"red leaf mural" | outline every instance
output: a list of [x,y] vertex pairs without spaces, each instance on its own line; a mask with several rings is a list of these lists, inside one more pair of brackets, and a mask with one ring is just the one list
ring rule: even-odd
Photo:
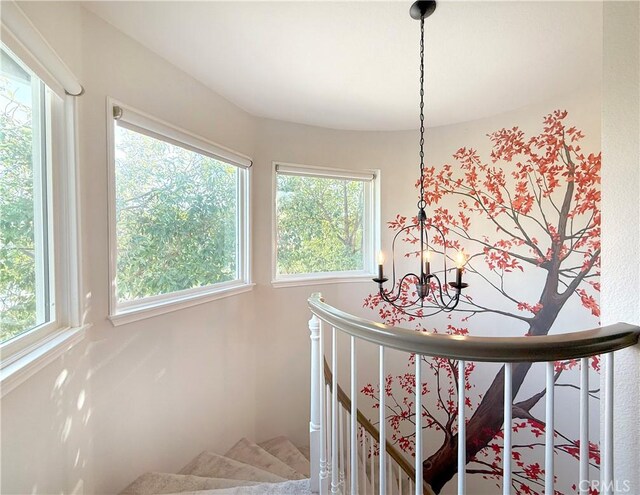
[[[462,147],[453,154],[454,163],[425,168],[424,199],[432,212],[431,225],[437,226],[447,237],[446,242],[436,236],[431,239],[435,253],[448,258],[447,249],[463,249],[468,259],[465,269],[473,284],[493,293],[490,304],[486,297],[465,295],[457,313],[463,326],[448,325],[445,332],[463,335],[469,333],[468,325],[478,317],[492,315],[511,327],[514,322],[529,336],[547,335],[569,299],[574,298],[593,317],[600,316],[597,299],[600,256],[600,153],[582,151],[580,144],[585,134],[575,126],[568,126],[568,111],[557,110],[544,117],[541,133],[529,137],[518,127],[501,129],[488,135],[491,145],[489,161],[485,161],[475,149]],[[423,359],[429,379],[422,387],[422,394],[427,397],[422,413],[423,427],[440,433],[441,442],[423,462],[423,477],[437,494],[455,476],[457,465],[457,390],[458,362],[445,359]],[[500,483],[502,478],[503,368],[496,374],[488,387],[480,393],[473,383],[474,363],[467,363],[463,372],[472,380],[467,381],[467,473]],[[528,443],[514,446],[513,490],[521,494],[542,493],[544,484],[544,467],[536,462],[529,462],[526,452],[544,447],[544,424],[531,413],[544,396],[544,389],[521,401],[518,394],[531,367],[531,363],[519,363],[513,367],[514,432],[526,432]],[[406,452],[414,455],[414,415],[412,398],[416,385],[413,373],[389,377],[385,385],[388,406],[387,417],[395,442]],[[401,313],[373,294],[365,299],[364,306],[377,312],[381,319],[392,325],[413,321],[419,331],[439,331]],[[556,454],[578,458],[579,442],[555,430]],[[575,361],[555,364],[556,386],[576,387],[560,378],[580,364]],[[533,281],[536,297],[523,301],[513,289],[515,282]],[[409,257],[417,256],[418,230],[417,225],[404,237]],[[394,233],[416,221],[398,215],[387,225]],[[379,387],[369,384],[361,391],[377,403]],[[591,466],[599,467],[598,445],[589,444]],[[411,297],[412,284],[409,280],[402,289],[405,297]],[[598,357],[591,359],[592,370],[599,371]]]

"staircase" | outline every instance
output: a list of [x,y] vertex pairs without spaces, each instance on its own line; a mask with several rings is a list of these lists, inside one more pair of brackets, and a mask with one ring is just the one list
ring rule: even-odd
[[[613,487],[613,400],[614,352],[637,344],[640,337],[640,327],[621,323],[586,331],[535,337],[474,337],[417,332],[366,321],[327,305],[318,293],[308,299],[313,315],[309,323],[311,338],[311,401],[309,429],[310,451],[304,453],[283,436],[258,444],[242,439],[223,455],[204,451],[177,473],[145,473],[129,485],[120,495],[186,494],[197,495],[233,494],[262,494],[285,495],[299,494],[402,495],[433,495],[432,487],[423,479],[424,455],[415,456],[411,461],[390,442],[386,433],[387,420],[386,393],[379,394],[378,427],[358,409],[357,365],[356,340],[360,339],[379,346],[379,386],[385,383],[385,348],[416,355],[457,361],[458,369],[465,369],[466,360],[503,363],[503,390],[496,393],[497,415],[507,424],[512,424],[514,369],[524,363],[538,362],[546,364],[546,425],[554,425],[554,394],[558,373],[554,372],[555,361],[580,360],[580,441],[575,444],[579,451],[579,478],[581,485],[601,482],[590,478],[589,429],[589,356],[604,354],[604,470],[602,482],[607,487]],[[466,435],[467,425],[477,417],[465,418],[466,372],[457,375],[458,425],[457,445],[453,445],[457,463],[458,495],[465,495],[469,446],[475,446]],[[350,335],[350,398],[338,384],[338,331]],[[545,431],[545,493],[555,493],[554,458],[554,428]],[[503,493],[511,494],[513,473],[511,428],[505,428],[503,439]],[[416,452],[423,452],[424,413],[422,403],[423,387],[414,387],[413,398]],[[325,359],[325,328],[331,331],[331,368]],[[424,384],[421,358],[415,360],[415,382]]]
[[182,494],[193,493],[198,495],[265,494],[281,495],[290,494],[310,494],[309,484],[310,468],[308,453],[298,448],[285,437],[281,436],[258,444],[243,438],[223,455],[206,451],[199,454],[176,474],[172,473],[149,472],[140,476],[122,491],[121,495]]

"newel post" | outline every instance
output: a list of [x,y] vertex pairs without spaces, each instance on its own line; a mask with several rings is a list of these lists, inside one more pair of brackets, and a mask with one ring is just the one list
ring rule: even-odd
[[[321,395],[323,392],[320,381],[322,368],[320,343],[320,320],[316,315],[312,315],[308,325],[310,333],[311,349],[310,414],[310,491],[315,494],[320,492],[320,468],[321,446]],[[314,294],[312,297],[316,296],[320,298],[320,294]]]

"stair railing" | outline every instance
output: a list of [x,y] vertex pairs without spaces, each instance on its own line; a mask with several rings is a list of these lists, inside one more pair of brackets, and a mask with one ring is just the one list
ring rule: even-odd
[[[350,473],[353,468],[351,461],[347,462],[346,457],[354,454],[357,458],[354,462],[358,469],[354,476],[357,480],[357,487],[353,490],[361,495],[373,494],[378,492],[377,474],[379,467],[375,462],[375,455],[379,450],[379,444],[380,434],[375,425],[358,409],[354,407],[350,398],[337,383],[337,396],[339,420],[337,424],[340,455],[338,455],[338,471],[336,480],[343,493],[351,493],[351,480]],[[387,440],[385,448],[387,459],[387,492],[401,495],[414,493],[415,468],[393,444]],[[333,394],[333,377],[331,369],[325,357],[324,362],[324,379],[326,386],[326,395],[329,402]],[[352,409],[356,412],[356,439],[350,437],[350,428]],[[425,493],[430,493],[428,485],[424,485]],[[352,395],[357,398],[357,389]],[[326,477],[331,478],[329,470]]]
[[[426,333],[381,324],[351,315],[326,304],[320,293],[315,293],[308,300],[312,315],[309,325],[311,336],[311,404],[310,436],[311,472],[310,485],[312,493],[357,495],[367,493],[369,489],[381,495],[410,492],[419,495],[434,493],[422,480],[422,455],[415,455],[415,468],[409,469],[401,454],[386,440],[385,393],[379,393],[379,432],[358,410],[356,338],[379,346],[379,385],[383,392],[385,381],[385,349],[393,349],[421,356],[445,358],[458,361],[458,369],[464,369],[467,361],[503,363],[504,387],[504,425],[511,425],[513,402],[513,372],[515,363],[546,363],[545,460],[544,494],[554,494],[554,362],[580,359],[580,431],[579,454],[579,494],[588,494],[592,481],[589,474],[589,357],[603,354],[604,375],[603,386],[604,410],[601,477],[598,484],[603,495],[612,494],[615,486],[613,478],[613,409],[614,352],[637,344],[640,334],[640,327],[621,323],[580,332],[528,337],[479,337]],[[466,494],[466,472],[465,373],[458,373],[457,491],[459,495]],[[338,331],[350,336],[350,400],[338,384]],[[503,441],[503,495],[510,495],[512,487],[512,456],[511,427],[505,427]],[[415,453],[422,452],[422,387],[415,386]],[[327,374],[324,364],[325,332],[330,329],[331,343],[331,368]],[[415,360],[416,385],[422,382],[421,358]],[[376,450],[378,455],[377,467],[371,464]],[[407,475],[413,477],[411,486],[405,483]],[[392,462],[399,468],[394,472]]]

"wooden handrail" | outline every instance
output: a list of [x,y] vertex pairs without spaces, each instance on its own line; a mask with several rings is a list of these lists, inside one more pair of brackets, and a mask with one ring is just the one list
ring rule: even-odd
[[550,335],[522,337],[483,337],[428,333],[388,325],[367,320],[350,314],[335,308],[325,303],[320,294],[313,294],[308,301],[312,313],[331,326],[357,338],[382,346],[406,352],[428,356],[468,361],[506,363],[563,361],[613,352],[637,344],[640,336],[640,326],[620,323],[583,331]]
[[[410,480],[415,480],[415,468],[400,452],[393,444],[386,440],[386,452],[398,465]],[[363,427],[376,442],[380,443],[380,437],[379,432],[375,426],[371,423],[359,409],[357,409],[357,421],[359,425]],[[348,411],[351,411],[351,402],[350,398],[338,384],[337,397],[338,402]],[[333,379],[332,372],[325,357],[324,362],[324,373],[325,381],[332,390],[332,383]],[[425,495],[433,495],[433,492],[428,484],[423,483],[423,491]]]

